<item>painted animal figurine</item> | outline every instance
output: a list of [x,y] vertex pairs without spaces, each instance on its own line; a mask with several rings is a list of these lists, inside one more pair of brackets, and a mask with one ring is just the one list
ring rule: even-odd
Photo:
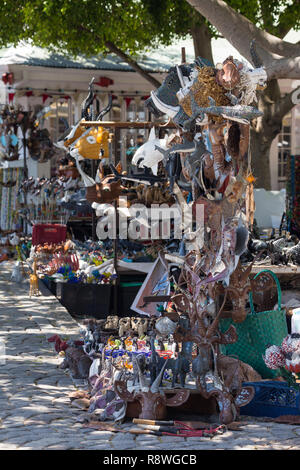
[[119,337],[121,337],[121,338],[127,334],[128,331],[129,333],[131,326],[131,318],[129,317],[123,317],[125,318],[120,318],[119,323]]
[[138,148],[133,157],[131,163],[141,168],[151,168],[154,175],[157,175],[158,169],[158,164],[163,158],[161,152],[156,147],[162,147],[165,151],[167,148],[167,137],[164,139],[160,139],[156,138],[155,132],[155,128],[153,127],[150,132],[149,136],[148,141]]
[[138,337],[142,337],[146,335],[148,327],[148,319],[142,318],[136,317],[138,318],[132,318],[131,321],[131,329],[132,327],[133,331],[136,331],[138,335]]
[[37,263],[36,260],[34,260],[33,265],[33,272],[34,273],[30,274],[30,279],[29,277],[30,282],[29,297],[33,296],[37,296],[41,294],[40,293],[38,285],[37,267]]

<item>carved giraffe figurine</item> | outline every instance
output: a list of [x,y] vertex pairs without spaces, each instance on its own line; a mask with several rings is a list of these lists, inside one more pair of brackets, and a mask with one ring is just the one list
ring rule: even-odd
[[33,272],[34,273],[30,274],[30,282],[29,297],[33,296],[37,296],[40,294],[38,284],[37,268],[37,264],[35,259],[33,262]]

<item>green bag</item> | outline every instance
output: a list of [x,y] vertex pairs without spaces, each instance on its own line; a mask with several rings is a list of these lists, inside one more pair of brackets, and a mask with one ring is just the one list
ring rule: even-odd
[[226,355],[232,355],[236,356],[242,361],[250,365],[264,378],[274,378],[281,373],[277,370],[268,369],[265,364],[263,358],[265,351],[269,346],[274,345],[280,346],[284,337],[288,334],[285,310],[281,308],[281,289],[279,281],[276,275],[272,271],[265,269],[256,274],[255,279],[263,273],[266,272],[272,276],[277,286],[278,300],[278,309],[261,312],[255,312],[253,302],[252,293],[250,292],[249,297],[251,312],[242,323],[235,323],[229,318],[220,320],[220,331],[225,332],[232,323],[236,329],[238,339],[236,343],[221,346],[221,352]]

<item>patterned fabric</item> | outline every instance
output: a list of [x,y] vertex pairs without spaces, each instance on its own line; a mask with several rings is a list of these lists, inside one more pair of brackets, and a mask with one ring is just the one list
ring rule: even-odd
[[7,187],[0,185],[0,229],[4,231],[16,230],[20,227],[20,222],[16,216],[16,212],[18,203],[18,190],[20,185],[23,178],[23,170],[18,168],[13,168],[9,169],[0,169],[0,184],[1,182],[5,183],[11,181],[16,181],[16,185],[12,187]]

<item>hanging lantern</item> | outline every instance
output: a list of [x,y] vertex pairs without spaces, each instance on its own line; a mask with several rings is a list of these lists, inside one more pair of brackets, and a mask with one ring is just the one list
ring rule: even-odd
[[126,107],[128,110],[128,108],[130,104],[133,99],[132,97],[126,97],[124,98],[126,103]]
[[8,83],[8,75],[7,73],[3,73],[2,76],[2,80],[5,85]]
[[5,85],[10,84],[8,85],[12,85],[14,80],[14,76],[13,73],[10,72],[10,73],[7,72],[2,74],[2,80]]
[[114,81],[111,79],[107,77],[99,77],[99,81],[98,82],[94,82],[94,84],[102,87],[107,87],[114,84]]
[[51,97],[51,96],[45,93],[43,95],[42,93],[42,97],[43,105],[47,99]]

